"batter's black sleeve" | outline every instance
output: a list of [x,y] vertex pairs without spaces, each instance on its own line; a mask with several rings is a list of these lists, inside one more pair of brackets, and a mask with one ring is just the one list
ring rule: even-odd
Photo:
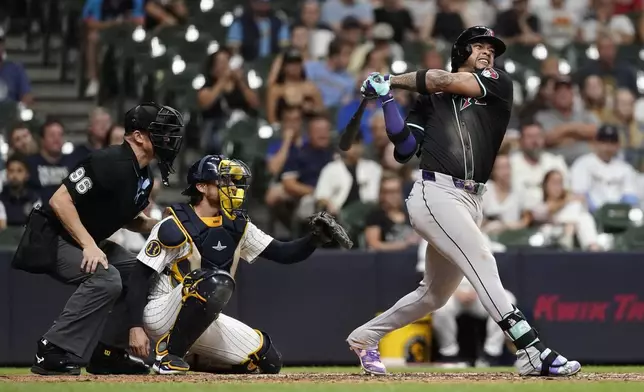
[[139,261],[138,260],[129,278],[128,287],[126,298],[126,302],[128,309],[130,328],[143,326],[143,314],[147,299],[147,295],[149,291],[151,278],[150,278],[155,271],[151,268]]
[[90,198],[94,195],[100,193],[111,193],[118,190],[118,170],[115,170],[115,165],[105,159],[97,158],[90,156],[84,160],[63,180],[63,184],[67,189],[73,201],[76,204]]
[[481,70],[477,70],[473,73],[481,89],[481,96],[475,98],[484,99],[489,102],[496,101],[511,105],[513,100],[513,88],[512,81],[508,74],[501,70],[496,68],[486,68]]
[[310,234],[293,241],[283,242],[273,239],[259,256],[281,264],[292,264],[306,260],[315,250],[316,248],[313,237]]

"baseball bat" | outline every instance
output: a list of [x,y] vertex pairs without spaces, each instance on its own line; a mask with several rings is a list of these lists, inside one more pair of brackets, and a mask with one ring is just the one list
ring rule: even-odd
[[368,100],[363,98],[360,103],[359,107],[352,117],[348,124],[343,132],[340,137],[339,146],[342,151],[346,151],[349,150],[356,136],[359,131],[360,126],[362,117],[366,107]]

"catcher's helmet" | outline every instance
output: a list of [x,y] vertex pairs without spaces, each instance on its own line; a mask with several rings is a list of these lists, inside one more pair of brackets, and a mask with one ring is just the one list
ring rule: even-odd
[[488,42],[493,45],[495,52],[495,58],[501,56],[506,50],[506,46],[500,38],[495,37],[493,30],[484,26],[474,26],[467,29],[461,33],[453,45],[451,53],[451,72],[455,73],[465,63],[472,53],[471,44],[477,42]]
[[142,131],[147,131],[154,149],[154,153],[158,161],[164,184],[168,186],[168,175],[175,172],[172,165],[181,147],[183,138],[182,133],[184,122],[181,113],[169,106],[162,106],[153,102],[147,102],[139,105],[128,111],[125,116],[125,122],[124,126],[126,134],[131,133],[137,130]]
[[230,159],[221,155],[208,155],[195,162],[190,168],[187,175],[188,186],[181,194],[191,196],[198,196],[200,193],[196,186],[199,183],[211,183],[216,182],[218,187],[221,206],[222,210],[233,220],[236,215],[245,214],[246,210],[244,204],[247,189],[249,188],[252,175],[249,168],[244,162],[234,159]]

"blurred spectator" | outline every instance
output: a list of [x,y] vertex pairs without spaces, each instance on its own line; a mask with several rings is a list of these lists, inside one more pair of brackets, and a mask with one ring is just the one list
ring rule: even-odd
[[315,198],[319,208],[337,216],[343,208],[357,202],[368,203],[375,202],[378,198],[382,169],[379,164],[371,160],[363,159],[364,146],[358,134],[349,150],[341,153],[342,159],[333,161],[327,164],[322,170],[315,189]]
[[552,108],[541,111],[536,114],[534,119],[545,129],[546,145],[552,153],[563,155],[567,164],[571,164],[578,157],[590,151],[589,141],[594,138],[598,122],[592,114],[584,109],[574,107],[574,100],[573,85],[568,79],[562,78],[555,82]]
[[465,5],[463,0],[437,0],[437,12],[429,13],[420,30],[420,38],[431,43],[436,40],[446,42],[450,47],[466,27],[473,25],[467,19],[465,15]]
[[158,27],[171,26],[185,23],[188,18],[188,10],[184,0],[145,0],[146,23],[146,29],[152,30]]
[[331,144],[331,128],[329,120],[323,116],[318,116],[309,120],[308,127],[308,139],[301,149],[289,155],[281,175],[282,184],[287,195],[299,203],[295,215],[299,220],[303,220],[310,216],[315,210],[315,200],[313,194],[322,170],[333,158],[333,148]]
[[614,0],[593,0],[593,7],[589,16],[582,22],[578,34],[579,40],[588,44],[593,43],[598,40],[600,36],[605,35],[609,36],[617,44],[623,45],[633,43],[635,36],[635,29],[631,20],[625,15],[618,15],[614,13],[615,8],[615,4]]
[[144,0],[86,0],[83,10],[83,19],[85,20],[86,32],[85,54],[86,68],[86,75],[88,82],[85,93],[86,97],[93,97],[97,95],[99,91],[98,67],[100,31],[109,28],[120,25],[127,22],[132,22],[140,25],[143,24],[145,15],[144,10]]
[[487,234],[498,233],[507,230],[515,230],[523,228],[527,226],[527,221],[522,219],[521,200],[521,195],[518,188],[512,188],[512,184],[515,183],[512,179],[510,161],[508,155],[497,155],[491,176],[491,180],[487,182],[486,187],[487,191],[483,196],[482,204],[483,218],[482,230]]
[[546,76],[541,78],[538,89],[534,97],[529,101],[524,104],[519,113],[519,119],[520,123],[531,123],[535,122],[535,116],[538,112],[550,109],[554,94],[554,86],[557,79]]
[[308,32],[309,48],[309,56],[316,60],[327,56],[328,48],[328,44],[334,39],[335,35],[330,26],[320,20],[321,12],[318,0],[304,0],[301,4],[301,6],[298,23],[306,27]]
[[606,121],[610,114],[610,111],[607,104],[607,96],[602,79],[597,75],[588,75],[582,84],[581,95],[585,109],[592,113],[600,123]]
[[581,201],[565,189],[562,175],[556,170],[551,170],[544,176],[543,185],[543,202],[528,213],[532,223],[541,225],[541,233],[545,236],[548,243],[555,242],[565,249],[569,250],[573,248],[575,236],[584,250],[596,251],[601,250],[598,244],[598,235],[595,220]]
[[442,54],[434,48],[431,48],[426,50],[423,54],[422,59],[422,63],[421,68],[430,69],[445,69],[445,61]]
[[382,6],[374,10],[374,14],[375,24],[384,23],[390,25],[393,30],[393,40],[401,45],[405,41],[416,40],[416,30],[410,11],[406,8],[401,0],[382,0]]
[[30,130],[26,124],[20,123],[13,127],[9,134],[9,138],[8,142],[11,152],[20,154],[25,157],[38,153],[38,146]]
[[632,166],[617,157],[620,149],[619,129],[612,125],[602,125],[598,130],[594,146],[594,151],[578,158],[571,167],[571,179],[572,191],[584,199],[590,211],[595,211],[607,203],[626,203],[634,206],[638,204],[637,191],[637,175]]
[[394,149],[394,145],[390,141],[387,135],[383,111],[379,110],[371,116],[368,126],[372,141],[366,152],[366,157],[377,162],[387,171],[396,172],[400,171],[403,165],[395,160],[393,153]]
[[393,61],[400,61],[404,60],[404,53],[402,47],[392,40],[394,32],[390,25],[383,23],[377,23],[372,30],[371,40],[361,45],[353,51],[348,69],[352,74],[357,75],[361,69],[365,66],[368,59],[368,55],[379,56],[381,65],[384,64],[388,65]]
[[575,13],[573,10],[566,6],[566,0],[549,0],[549,4],[534,11],[539,20],[539,24],[541,28],[541,34],[546,45],[559,51],[565,48],[572,43],[577,35],[578,26],[580,22],[580,15]]
[[[477,359],[476,367],[500,366],[506,339],[504,332],[484,308],[474,288],[464,276],[461,282],[445,305],[432,314],[432,327],[437,339],[439,353],[441,357],[438,363],[438,367],[452,368],[467,367],[468,364],[459,358],[458,329],[457,318],[463,313],[479,319],[486,320],[486,327],[485,340],[481,357]],[[506,290],[506,295],[511,304],[516,304],[516,299],[513,294]]]
[[266,102],[267,106],[267,121],[274,125],[281,116],[280,112],[287,106],[297,106],[302,108],[305,115],[312,115],[320,112],[325,109],[320,92],[315,84],[307,79],[303,63],[303,59],[300,52],[295,49],[290,49],[282,56],[276,60],[280,63],[280,68],[275,82],[268,87]]
[[204,74],[207,78],[204,87],[198,92],[198,102],[201,109],[204,121],[202,133],[202,146],[212,153],[220,150],[221,144],[219,130],[225,127],[226,123],[234,112],[244,112],[248,114],[254,114],[260,103],[257,93],[249,87],[242,68],[233,62],[234,67],[231,66],[231,51],[221,47],[218,51],[209,56]]
[[634,94],[638,93],[636,72],[630,64],[616,58],[617,54],[617,50],[616,45],[610,37],[606,36],[601,36],[597,41],[597,48],[599,56],[597,60],[589,60],[584,67],[581,68],[578,73],[578,80],[583,81],[587,75],[593,74],[601,76],[607,88],[607,94],[612,94],[616,88],[622,87],[629,88]]
[[549,56],[541,62],[540,67],[540,77],[559,78],[562,76],[559,69],[560,61],[559,57],[553,56]]
[[33,96],[31,92],[31,88],[30,81],[26,72],[22,65],[8,59],[5,50],[5,34],[4,30],[0,25],[0,102],[7,100],[10,101],[21,102],[28,106],[33,102]]
[[[436,12],[436,7],[435,0],[404,0],[405,7],[409,10],[413,19],[413,23],[415,27],[418,32],[422,32],[424,24],[427,20],[430,14]],[[424,36],[420,38],[426,38]]]
[[0,195],[0,200],[4,206],[6,214],[6,225],[13,226],[19,227],[25,225],[28,217],[33,207],[42,203],[36,192],[28,187],[29,172],[27,163],[24,156],[18,154],[14,154],[8,158],[6,166],[7,168],[7,179],[6,184]]
[[515,152],[510,157],[511,175],[512,183],[511,188],[520,194],[521,204],[522,209],[529,209],[534,207],[543,201],[543,191],[542,189],[543,179],[546,173],[553,170],[557,170],[563,177],[566,181],[568,178],[568,169],[563,157],[560,155],[555,155],[544,150],[545,142],[544,132],[539,124],[530,123],[526,124],[521,127],[520,146],[520,151]]
[[621,147],[625,150],[625,159],[640,171],[644,169],[643,165],[642,149],[644,146],[644,123],[637,120],[634,116],[635,97],[629,89],[621,88],[616,91],[614,101],[614,109],[607,123],[613,123],[620,127],[622,133],[620,136]]
[[352,76],[346,71],[348,66],[351,53],[351,47],[346,43],[338,38],[330,43],[328,58],[326,61],[314,62],[305,62],[305,71],[308,79],[313,81],[321,92],[324,106],[328,108],[334,108],[346,103],[352,98],[355,88],[355,82]]
[[74,164],[71,157],[62,153],[62,147],[64,143],[64,130],[63,126],[59,121],[50,119],[45,122],[41,129],[40,140],[40,152],[27,158],[27,162],[30,174],[28,183],[30,187],[36,191],[43,203],[47,203],[51,197],[59,187],[65,177],[67,177]]
[[293,24],[290,28],[290,47],[286,50],[293,49],[299,52],[302,59],[306,61],[310,60],[311,58],[309,47],[309,32],[306,26],[302,24]]
[[643,6],[644,2],[641,0],[614,0],[615,3],[614,8],[614,14],[623,14],[636,13],[642,11]]
[[[587,12],[590,7],[591,0],[564,0],[564,8],[570,11],[576,15],[582,15]],[[530,10],[536,12],[545,8],[553,6],[552,5],[553,0],[529,0],[529,6]],[[513,0],[492,0],[497,3],[502,2],[507,2],[509,6],[509,3]]]
[[288,24],[283,20],[276,16],[272,8],[270,0],[248,0],[249,4],[245,9],[242,15],[234,20],[228,31],[227,44],[234,52],[240,54],[248,62],[274,54],[280,53],[284,48],[288,47],[290,42]]
[[112,125],[112,117],[106,109],[98,106],[97,108],[93,109],[89,116],[89,124],[87,134],[87,141],[83,144],[75,146],[71,158],[75,164],[79,162],[85,158],[93,151],[101,149],[106,146],[107,135]]
[[348,17],[353,17],[360,21],[362,27],[366,29],[370,28],[373,23],[373,10],[371,4],[367,2],[363,2],[356,0],[326,0],[322,7],[322,21],[331,26],[336,33],[340,33],[341,24],[344,19]]
[[464,8],[463,15],[465,16],[465,20],[470,22],[472,24],[465,27],[469,27],[472,25],[476,25],[493,26],[496,20],[498,12],[491,3],[495,0],[456,0],[464,4]]
[[379,204],[366,219],[365,240],[368,249],[382,251],[393,251],[405,249],[418,244],[419,238],[411,226],[403,205],[402,182],[399,177],[392,175],[385,175],[380,185]]
[[513,4],[512,8],[499,14],[497,18],[494,30],[497,35],[502,38],[507,45],[518,44],[529,46],[534,45],[542,41],[540,25],[538,17],[530,12],[527,0],[513,0]]
[[106,139],[106,146],[121,145],[124,141],[125,130],[123,126],[119,125],[112,125],[108,131]]
[[[341,26],[341,30],[339,34],[337,34],[338,39],[341,39],[344,43],[350,47],[351,53],[356,49],[362,44],[365,38],[365,30],[360,23],[358,19],[352,17],[348,17],[343,20]],[[328,55],[328,49],[327,52]]]

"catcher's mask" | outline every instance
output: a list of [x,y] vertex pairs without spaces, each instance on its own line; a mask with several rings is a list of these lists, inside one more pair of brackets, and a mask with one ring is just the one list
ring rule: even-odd
[[487,42],[493,45],[495,51],[494,55],[495,59],[501,56],[506,50],[506,46],[503,41],[496,37],[492,29],[484,26],[474,26],[467,29],[461,33],[453,45],[451,52],[451,72],[453,73],[458,72],[458,69],[465,63],[472,53],[472,44],[478,42]]
[[217,184],[220,201],[220,205],[221,209],[230,219],[234,219],[238,216],[246,214],[245,200],[252,175],[249,168],[244,162],[234,159],[230,159],[220,155],[208,155],[196,162],[190,167],[187,180],[189,186],[181,193],[188,196],[198,196],[200,193],[196,186],[199,183]]
[[169,186],[168,175],[174,172],[173,163],[180,150],[183,138],[182,133],[184,126],[183,116],[174,108],[167,106],[162,106],[153,102],[147,102],[139,105],[127,112],[125,118],[125,130],[127,134],[137,130],[148,132],[161,173],[163,184]]

